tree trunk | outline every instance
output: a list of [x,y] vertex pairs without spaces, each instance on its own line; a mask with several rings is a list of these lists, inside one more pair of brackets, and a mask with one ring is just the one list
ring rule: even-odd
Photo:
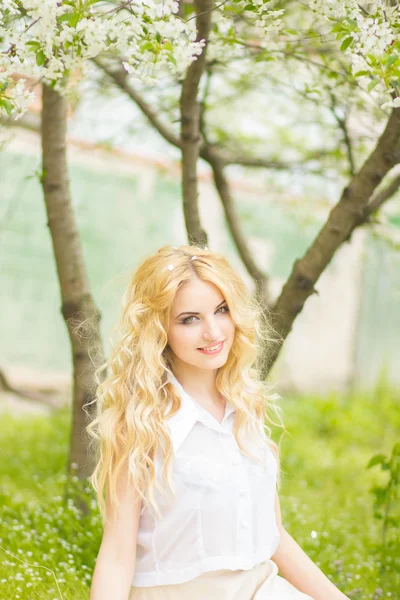
[[[189,67],[184,81],[183,81],[180,101],[181,127],[182,171],[182,184],[184,216],[190,244],[207,245],[207,235],[201,225],[198,204],[198,192],[197,165],[201,143],[200,124],[200,105],[197,98],[200,80],[205,68],[206,60],[206,45],[201,54]],[[195,0],[197,35],[197,41],[203,40],[207,43],[211,25],[211,12],[214,4],[212,0]]]
[[[99,325],[100,321],[100,314],[90,294],[88,278],[84,263],[78,230],[70,195],[66,155],[66,101],[57,91],[43,84],[42,130],[42,154],[43,166],[42,183],[50,233],[52,241],[62,301],[61,311],[67,326],[72,352],[73,378],[73,412],[68,470],[75,464],[77,476],[82,479],[92,473],[93,465],[88,453],[88,437],[85,430],[88,417],[83,408],[86,403],[94,399],[95,387],[94,371],[104,360],[104,356]],[[93,413],[93,403],[87,411],[90,418]]]
[[285,284],[273,310],[273,326],[281,338],[280,343],[276,344],[268,359],[264,373],[264,377],[278,357],[283,342],[291,330],[294,320],[301,311],[308,297],[316,291],[314,286],[340,246],[349,239],[355,228],[365,223],[369,210],[369,200],[384,177],[394,166],[400,162],[400,109],[394,109],[375,148],[362,167],[343,191],[341,199],[332,210],[326,222],[304,256],[295,262],[290,276]]

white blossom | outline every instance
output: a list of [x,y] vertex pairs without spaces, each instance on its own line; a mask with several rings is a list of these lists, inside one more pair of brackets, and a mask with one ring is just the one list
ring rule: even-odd
[[[23,112],[32,95],[19,84],[13,85],[13,73],[55,83],[55,87],[61,92],[68,90],[68,78],[71,72],[80,72],[88,60],[108,51],[117,51],[127,59],[126,64],[136,77],[155,82],[159,72],[166,69],[181,75],[203,50],[204,42],[196,42],[195,21],[186,22],[176,16],[180,5],[174,0],[149,0],[129,6],[130,11],[124,10],[123,3],[106,1],[83,5],[77,13],[69,3],[52,0],[22,0],[18,4],[12,0],[1,0],[0,35],[5,41],[6,46],[0,52],[0,112],[10,112],[10,103],[17,114]],[[18,92],[22,98],[17,99]]]
[[[33,95],[18,79],[22,77],[52,82],[61,93],[67,92],[71,73],[85,73],[85,66],[90,59],[109,52],[117,54],[124,59],[124,67],[130,76],[145,83],[156,84],[161,73],[182,76],[187,68],[203,51],[204,41],[197,42],[196,21],[192,18],[186,20],[178,15],[179,5],[176,0],[139,0],[124,7],[122,0],[100,0],[95,3],[81,3],[79,12],[68,2],[56,0],[0,0],[0,37],[4,42],[0,54],[0,114],[11,110],[16,116],[22,114]],[[317,13],[320,19],[337,34],[338,45],[346,56],[352,73],[362,90],[380,97],[383,109],[397,106],[398,99],[393,97],[393,82],[398,80],[398,65],[395,64],[400,42],[400,8],[378,0],[359,2],[355,0],[307,0],[302,5]],[[264,51],[271,60],[287,50],[288,37],[285,31],[285,11],[277,8],[276,0],[237,0],[216,6],[212,14],[213,25],[207,49],[208,59],[221,63],[244,58],[254,50]],[[246,19],[234,17],[241,10]],[[326,83],[334,89],[336,80]]]

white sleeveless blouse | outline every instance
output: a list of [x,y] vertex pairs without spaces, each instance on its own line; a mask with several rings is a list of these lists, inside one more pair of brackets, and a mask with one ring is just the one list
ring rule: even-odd
[[[274,505],[277,476],[277,462],[274,454],[270,448],[262,449],[263,463],[250,459],[242,453],[233,434],[235,408],[227,400],[224,417],[221,424],[205,409],[187,394],[174,376],[169,375],[169,380],[176,387],[181,399],[181,408],[167,422],[174,451],[173,478],[176,494],[175,499],[167,486],[167,496],[163,496],[157,489],[153,492],[164,519],[158,519],[151,507],[143,510],[140,518],[137,542],[135,574],[132,585],[138,587],[146,587],[187,582],[205,572],[223,569],[246,570],[270,558],[274,553],[279,543],[280,537],[275,518]],[[256,433],[243,442],[251,453],[255,454],[261,445],[255,443],[258,437]],[[160,456],[156,461],[156,475],[160,477],[161,461]],[[260,428],[258,435],[266,435]],[[166,484],[159,478],[162,487]]]

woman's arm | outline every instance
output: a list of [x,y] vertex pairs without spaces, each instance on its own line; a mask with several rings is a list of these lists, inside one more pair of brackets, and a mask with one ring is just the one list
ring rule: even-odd
[[282,524],[280,507],[278,494],[276,492],[275,505],[275,511],[277,524],[280,532],[281,537],[279,545],[271,559],[277,564],[280,574],[295,587],[300,591],[310,596],[315,600],[349,600],[323,573],[307,555],[292,537],[284,528]]
[[141,498],[133,484],[128,482],[128,468],[125,464],[117,483],[117,493],[120,503],[119,511],[112,510],[107,496],[106,520],[101,545],[97,558],[91,586],[90,600],[128,600],[133,580],[136,560],[136,547],[138,528],[142,503]]

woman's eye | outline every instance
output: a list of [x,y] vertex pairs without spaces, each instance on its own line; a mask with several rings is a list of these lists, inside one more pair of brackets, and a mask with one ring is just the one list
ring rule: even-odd
[[[195,322],[189,319],[195,319],[197,318],[193,315],[187,317],[180,322],[183,324],[190,324]],[[229,312],[229,309],[226,305],[221,307],[215,312],[218,312],[222,310],[223,308],[223,312]]]
[[229,309],[227,305],[225,305],[221,307],[217,310],[219,310],[223,309],[227,312],[229,312]]
[[189,321],[189,319],[195,319],[195,316],[191,315],[193,316],[190,316],[182,320],[181,323],[185,324],[189,324],[193,322],[194,321]]

